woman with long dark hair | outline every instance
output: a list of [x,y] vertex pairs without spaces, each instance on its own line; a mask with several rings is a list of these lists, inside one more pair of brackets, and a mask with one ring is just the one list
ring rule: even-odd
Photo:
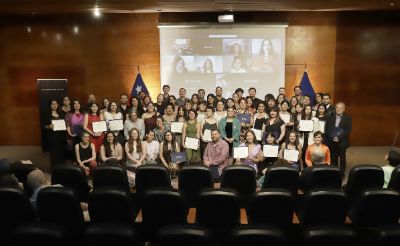
[[100,150],[100,146],[102,145],[104,137],[104,133],[102,132],[94,132],[93,129],[93,123],[96,122],[103,121],[103,117],[100,113],[98,105],[96,102],[92,102],[89,107],[89,111],[85,115],[83,126],[83,129],[90,134],[90,141],[95,145],[96,153],[99,154]]
[[180,169],[180,164],[178,163],[172,163],[171,160],[171,153],[175,153],[180,152],[180,148],[178,144],[176,142],[173,133],[170,131],[166,131],[164,135],[164,139],[162,143],[160,145],[160,161],[170,172],[173,179],[176,175],[176,174]]
[[103,144],[101,145],[100,152],[101,159],[103,163],[107,162],[109,160],[114,160],[119,163],[122,160],[123,156],[123,150],[121,144],[120,144],[116,141],[113,132],[108,131],[110,132],[107,132],[106,137]]

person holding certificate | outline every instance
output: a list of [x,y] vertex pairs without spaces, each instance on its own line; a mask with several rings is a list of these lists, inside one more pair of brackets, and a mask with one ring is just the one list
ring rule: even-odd
[[329,148],[326,145],[322,144],[322,132],[318,131],[316,131],[313,135],[314,139],[314,143],[310,145],[308,145],[305,156],[305,162],[307,166],[326,164],[330,165],[331,161],[330,152]]
[[211,142],[211,131],[214,130],[218,129],[217,121],[214,117],[214,108],[209,106],[206,110],[205,118],[201,123],[200,127],[201,137],[200,147],[201,153],[201,157],[205,156],[204,155],[204,152],[208,143]]
[[101,145],[100,152],[101,161],[104,163],[109,162],[107,161],[112,160],[111,162],[115,162],[119,163],[122,160],[123,156],[123,150],[121,144],[116,141],[115,140],[115,135],[111,132],[107,132],[106,137],[103,144]]
[[[236,114],[236,118],[238,118],[241,124],[241,128],[240,141],[242,143],[246,142],[246,132],[250,129],[253,124],[253,118],[251,112],[247,111],[246,99],[242,98],[239,101],[239,107]],[[240,120],[242,119],[249,119],[248,121]]]
[[[187,112],[183,107],[179,107],[178,110],[178,112],[175,118],[175,122],[180,122],[177,124],[182,124],[182,131],[183,133],[183,125],[186,121],[187,117]],[[179,132],[174,132],[176,142],[177,142],[182,149],[183,146],[182,137],[182,133]],[[172,130],[172,125],[171,128]]]
[[[264,128],[265,132],[272,132],[274,135],[276,140],[276,144],[280,144],[280,142],[284,139],[285,135],[285,129],[286,131],[285,122],[280,118],[279,113],[279,109],[278,107],[274,107],[270,109],[270,110],[268,119],[266,119],[265,126]],[[265,142],[265,137],[264,139],[264,144]]]
[[[274,157],[265,157],[263,161],[259,163],[258,176],[260,176],[264,175],[266,170],[274,164],[274,163],[278,158],[278,156]],[[264,146],[280,146],[276,144],[276,141],[274,133],[270,132],[266,132],[265,135],[265,141]]]
[[185,151],[188,164],[201,161],[200,154],[200,147],[199,145],[197,149],[189,148],[186,145],[186,139],[189,138],[196,139],[200,139],[200,123],[196,120],[197,116],[195,111],[192,108],[188,113],[188,121],[184,124],[182,132],[182,141]]
[[136,169],[139,166],[143,164],[147,154],[146,144],[143,143],[140,138],[140,133],[138,129],[134,128],[130,130],[129,134],[129,138],[127,142],[125,144],[125,150],[127,162],[126,163],[127,167]]
[[229,147],[228,143],[220,138],[220,133],[218,129],[211,130],[211,139],[213,140],[208,143],[203,156],[204,165],[209,166],[210,170],[213,181],[218,182],[223,169],[228,165],[229,155]]
[[[262,139],[262,132],[264,128],[264,126],[268,117],[268,115],[265,110],[265,106],[264,102],[260,102],[258,105],[256,114],[254,114],[254,129],[260,132],[257,138],[257,139],[261,145]],[[257,137],[257,133],[255,131],[256,135]]]
[[[301,166],[302,147],[300,143],[299,144],[299,139],[297,133],[294,131],[289,131],[286,137],[286,140],[281,146],[278,156],[280,158],[286,159],[290,164],[292,166],[298,169],[299,170],[301,170],[302,164]],[[290,154],[294,154],[295,153],[296,155],[294,159],[293,156],[285,156]],[[285,150],[289,150],[290,151],[285,151]]]
[[233,157],[232,159],[233,152],[233,148],[235,147],[239,147],[240,141],[240,123],[238,119],[234,117],[235,113],[234,107],[233,109],[232,107],[227,109],[227,117],[222,118],[219,122],[218,126],[219,132],[220,130],[221,138],[223,139],[228,143],[229,147],[229,165],[233,165]]
[[[90,134],[90,141],[95,145],[96,153],[97,154],[99,154],[101,145],[102,145],[104,138],[104,136],[103,131],[99,132],[95,132],[93,128],[93,123],[103,121],[103,117],[104,116],[100,115],[98,104],[94,101],[89,107],[89,111],[85,115],[83,126],[83,129]],[[102,129],[105,130],[106,132],[106,129]]]
[[81,142],[75,145],[75,154],[78,165],[85,171],[86,176],[88,176],[91,172],[91,171],[97,167],[95,146],[94,144],[90,142],[90,134],[87,132],[83,132],[81,136]]
[[249,130],[246,134],[246,142],[241,144],[240,146],[242,147],[247,146],[248,148],[248,156],[247,158],[238,160],[238,162],[251,167],[257,172],[258,168],[258,164],[262,162],[264,158],[262,154],[262,148],[260,144],[258,144],[255,134],[252,130]]
[[[60,121],[60,120],[64,121],[64,115],[60,109],[57,100],[51,100],[50,105],[49,112],[44,127],[47,131],[46,132],[46,136],[49,149],[50,162],[52,167],[56,165],[63,164],[65,163],[66,149],[66,134],[65,130],[56,130],[55,125],[56,121]],[[65,126],[65,121],[64,124]]]
[[[302,160],[304,165],[305,163],[305,153],[308,146],[308,145],[313,143],[313,133],[316,132],[319,128],[319,122],[317,118],[312,116],[312,109],[311,105],[305,105],[303,109],[299,123],[298,128],[300,137],[299,140],[301,145],[302,143]],[[308,124],[302,124],[304,123],[302,122],[306,123]]]
[[164,136],[166,131],[170,131],[170,125],[166,124],[163,119],[162,116],[158,116],[156,120],[156,128],[153,129],[155,134],[155,139],[160,142],[162,142],[164,140]]
[[176,142],[172,132],[168,130],[168,131],[165,132],[163,143],[162,141],[160,145],[160,150],[159,154],[161,163],[170,171],[172,179],[173,178],[175,178],[176,174],[180,169],[180,164],[178,163],[173,163],[171,160],[171,153],[176,153],[180,152],[180,148],[178,144]]
[[123,128],[119,130],[117,130],[111,129],[110,125],[110,121],[122,120],[123,122],[123,115],[119,110],[118,106],[116,102],[111,102],[107,110],[104,114],[105,119],[110,128],[110,131],[112,131],[115,137],[115,140],[119,142],[122,145],[120,146],[124,145],[125,141],[125,139],[123,135]]

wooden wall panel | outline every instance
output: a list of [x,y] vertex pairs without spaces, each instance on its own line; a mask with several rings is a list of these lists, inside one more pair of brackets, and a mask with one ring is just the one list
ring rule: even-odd
[[343,13],[338,16],[337,33],[337,45],[335,75],[335,96],[337,100],[343,101],[348,104],[348,111],[353,117],[353,132],[351,136],[352,145],[389,145],[393,143],[396,131],[400,129],[400,55],[398,51],[400,47],[400,21],[397,17],[399,12],[372,12],[367,15],[358,13]]

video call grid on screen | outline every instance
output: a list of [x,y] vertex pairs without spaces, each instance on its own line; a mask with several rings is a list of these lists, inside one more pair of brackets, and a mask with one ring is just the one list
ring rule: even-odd
[[251,87],[255,87],[261,96],[267,93],[277,94],[279,87],[284,86],[285,42],[285,32],[287,25],[196,25],[185,26],[160,25],[161,86],[166,84],[170,85],[172,94],[178,95],[179,88],[186,88],[188,97],[202,87],[208,93],[213,93],[217,86],[223,87],[224,97],[230,97],[237,87],[246,90]]

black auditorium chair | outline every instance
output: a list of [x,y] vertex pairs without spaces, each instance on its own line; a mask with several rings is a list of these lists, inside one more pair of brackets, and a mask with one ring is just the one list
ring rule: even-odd
[[43,246],[70,246],[72,241],[68,232],[65,228],[59,225],[46,223],[40,223],[31,223],[22,225],[16,228],[13,234],[13,239],[11,245],[14,246],[38,245]]
[[391,178],[387,188],[393,189],[399,192],[400,192],[400,165],[393,170],[393,171],[391,175]]
[[24,191],[18,188],[6,188],[2,187],[4,188],[0,188],[0,242],[8,239],[14,229],[18,226],[22,224],[32,222],[37,219],[33,208],[29,199],[24,192]]
[[40,220],[42,222],[57,224],[65,227],[70,233],[74,235],[78,235],[83,229],[84,225],[84,219],[83,214],[78,195],[73,189],[66,187],[59,187],[49,186],[39,191],[37,198],[37,213]]
[[221,177],[221,188],[229,188],[235,190],[239,195],[239,200],[241,207],[247,207],[250,199],[254,194],[256,190],[256,174],[255,170],[251,167],[247,165],[234,165],[224,168]]
[[121,189],[129,192],[130,191],[127,174],[125,170],[120,167],[116,166],[112,166],[111,165],[107,166],[100,166],[93,170],[93,189],[106,188],[110,188]]
[[289,190],[292,194],[297,195],[298,190],[299,176],[299,171],[295,168],[290,166],[286,166],[280,165],[282,166],[273,166],[269,168],[265,174],[264,184],[263,182],[262,187],[263,188],[280,188]]
[[306,167],[303,171],[300,177],[300,187],[303,191],[305,193],[313,189],[320,188],[333,188],[340,189],[342,185],[342,176],[339,168],[334,166],[328,165],[315,165],[317,166]]
[[364,190],[372,188],[379,188],[383,187],[384,181],[384,174],[382,168],[378,166],[374,165],[359,165],[355,166],[350,170],[347,183],[343,188],[346,194],[349,199],[350,203],[353,203]]
[[242,246],[244,245],[249,246],[264,245],[268,245],[281,246],[288,245],[288,240],[284,233],[282,229],[277,228],[268,226],[256,225],[248,226],[242,228],[238,228],[233,231],[232,236],[232,242],[228,245],[237,246]]
[[100,189],[96,189],[90,193],[89,198],[89,212],[90,218],[92,223],[125,223],[130,224],[134,223],[134,221],[138,212],[134,209],[133,205],[132,198],[128,192],[124,190],[109,188],[104,188]]
[[217,242],[222,242],[230,233],[233,228],[239,226],[240,222],[240,208],[238,198],[238,194],[234,190],[226,189],[208,189],[203,191],[200,195],[200,197],[196,212],[196,224],[203,226],[210,230],[212,238]]
[[102,223],[98,224],[91,225],[85,230],[82,241],[81,245],[90,246],[108,246],[112,245],[119,246],[123,245],[128,246],[132,246],[143,245],[142,238],[138,232],[130,225],[126,224],[112,223]]
[[150,239],[154,239],[158,230],[163,226],[179,224],[186,224],[186,214],[187,214],[183,199],[181,195],[178,191],[166,188],[161,188],[157,189],[153,189],[147,190],[143,198],[142,203],[142,226],[145,233],[146,238]]
[[317,227],[313,227],[303,230],[302,241],[300,245],[315,246],[328,246],[349,245],[354,245],[354,246],[358,245],[358,239],[357,235],[355,231],[349,227],[343,226],[321,226]]
[[80,202],[87,202],[89,194],[91,188],[88,184],[87,179],[85,173],[82,168],[72,165],[60,165],[53,168],[51,180],[52,184],[61,184],[62,186],[71,188],[75,190],[78,195]]
[[294,197],[290,191],[283,189],[263,189],[256,193],[247,211],[247,215],[249,224],[260,225],[265,225],[276,226],[282,228],[288,228],[292,223],[293,215],[295,208],[295,201]]
[[136,170],[136,192],[140,197],[143,196],[147,189],[154,188],[171,188],[171,182],[169,173],[167,168],[163,166],[151,165],[141,165]]
[[210,246],[212,245],[210,237],[208,231],[204,228],[199,226],[193,225],[175,225],[171,226],[167,226],[160,229],[157,236],[155,244],[157,246],[168,246],[172,245],[177,246]]
[[347,199],[343,191],[336,189],[317,189],[309,192],[305,195],[302,208],[298,216],[302,225],[306,227],[329,225],[344,225],[347,213],[348,204],[347,203]]
[[181,169],[179,175],[179,180],[178,185],[181,192],[186,202],[188,207],[195,207],[198,201],[199,197],[201,191],[205,189],[212,188],[212,181],[211,174],[208,167],[204,166],[196,165],[185,166]]
[[388,189],[379,188],[377,189],[369,189],[364,191],[355,202],[351,207],[349,211],[349,216],[356,227],[361,228],[376,228],[384,226],[396,225],[398,223],[400,216],[400,196],[398,192],[394,190]]
[[375,245],[400,245],[400,226],[398,225],[393,226],[383,227],[379,229]]

